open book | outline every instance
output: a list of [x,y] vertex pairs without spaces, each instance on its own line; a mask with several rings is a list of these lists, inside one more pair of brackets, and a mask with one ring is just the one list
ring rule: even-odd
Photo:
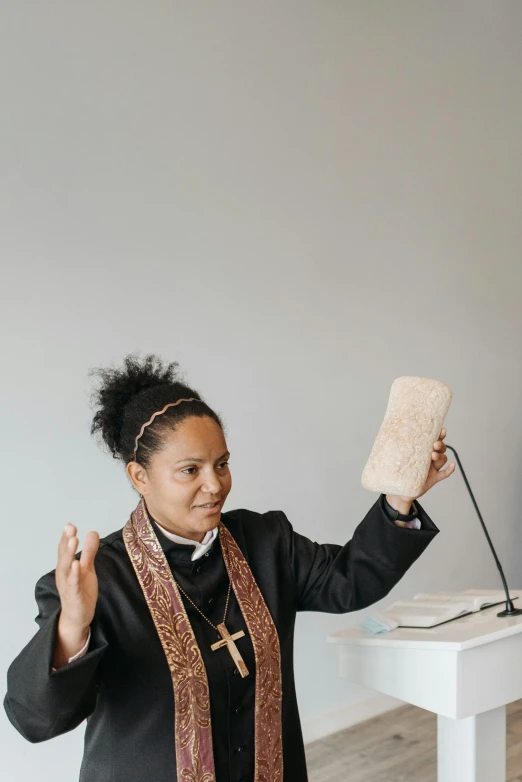
[[504,603],[505,595],[504,591],[471,589],[461,592],[441,592],[432,594],[418,593],[412,601],[398,601],[382,611],[383,615],[393,620],[400,626],[430,628],[467,614],[479,611],[485,608]]

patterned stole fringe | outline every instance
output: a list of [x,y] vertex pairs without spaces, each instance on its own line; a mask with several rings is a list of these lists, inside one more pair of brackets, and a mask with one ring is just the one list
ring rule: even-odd
[[[140,501],[123,530],[123,539],[157,630],[170,669],[175,703],[175,724],[174,728],[178,782],[216,782],[213,756],[209,688],[205,666],[180,594],[163,551],[148,517],[144,500]],[[223,556],[233,589],[252,640],[256,661],[255,726],[255,782],[283,782],[282,727],[282,683],[279,638],[272,618],[247,562],[228,529],[220,521],[219,530]]]

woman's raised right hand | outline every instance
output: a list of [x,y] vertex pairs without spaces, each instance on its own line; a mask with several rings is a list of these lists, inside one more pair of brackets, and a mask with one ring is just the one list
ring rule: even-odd
[[99,534],[93,531],[88,533],[79,560],[75,559],[78,546],[77,528],[69,523],[63,532],[58,549],[58,559],[55,575],[56,583],[61,603],[61,612],[58,625],[58,642],[55,655],[55,668],[66,663],[68,659],[80,651],[87,641],[90,626],[94,617],[98,594],[98,581],[94,565],[94,559],[99,547]]

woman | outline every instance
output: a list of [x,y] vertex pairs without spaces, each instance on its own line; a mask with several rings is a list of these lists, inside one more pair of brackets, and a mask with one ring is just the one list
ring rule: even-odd
[[[413,497],[380,496],[345,546],[315,543],[294,531],[283,511],[222,510],[231,486],[228,450],[220,417],[178,377],[176,362],[165,366],[152,355],[142,361],[128,355],[121,369],[100,370],[92,434],[100,434],[114,457],[123,460],[128,477],[141,498],[125,527],[100,540],[96,531],[88,533],[80,556],[76,527],[68,523],[60,541],[56,569],[41,578],[36,585],[39,630],[9,668],[5,709],[15,728],[31,742],[40,742],[70,731],[87,718],[80,782],[305,782],[307,775],[293,676],[293,640],[296,611],[341,613],[361,609],[384,597],[439,532]],[[452,473],[455,464],[445,467],[444,429],[434,447],[432,466],[422,494]]]

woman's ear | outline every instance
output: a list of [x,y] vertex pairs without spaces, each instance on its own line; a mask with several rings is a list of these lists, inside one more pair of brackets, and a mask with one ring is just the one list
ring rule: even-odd
[[148,481],[148,477],[146,472],[142,465],[135,461],[132,461],[127,464],[126,469],[127,474],[131,482],[142,498],[149,493]]

